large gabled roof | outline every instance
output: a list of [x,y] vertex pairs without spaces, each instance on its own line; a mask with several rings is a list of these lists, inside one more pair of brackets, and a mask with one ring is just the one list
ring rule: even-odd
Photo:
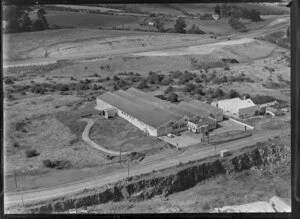
[[203,104],[199,101],[181,102],[177,104],[173,104],[168,102],[152,96],[137,89],[133,88],[129,88],[127,91],[121,90],[114,93],[108,92],[98,97],[104,101],[126,113],[139,120],[153,127],[157,128],[169,122],[173,121],[177,121],[186,116],[192,118],[196,116],[205,117],[214,112],[220,110],[215,107],[211,106],[207,104]]
[[123,97],[119,94],[114,94],[110,92],[107,92],[98,97],[98,98],[117,108],[131,116],[139,120],[152,127],[157,128],[169,122],[174,121],[178,121],[182,116],[178,115],[156,106],[142,102],[141,100],[137,100],[133,98],[129,98],[129,96],[125,97],[124,93],[122,92]]

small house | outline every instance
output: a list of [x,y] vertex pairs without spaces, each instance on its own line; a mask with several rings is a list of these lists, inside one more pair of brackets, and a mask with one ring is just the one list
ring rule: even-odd
[[279,116],[284,114],[283,111],[274,107],[267,107],[265,113],[270,115],[273,116]]

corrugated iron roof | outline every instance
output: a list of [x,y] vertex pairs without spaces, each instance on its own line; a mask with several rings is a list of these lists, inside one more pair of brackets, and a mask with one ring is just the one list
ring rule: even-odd
[[161,108],[160,107],[156,107],[150,104],[139,104],[138,101],[133,101],[133,99],[125,98],[110,92],[107,92],[98,97],[98,98],[117,108],[131,116],[143,122],[148,125],[153,126],[151,127],[157,128],[168,122],[173,121],[177,121],[182,118],[180,115],[177,115]]

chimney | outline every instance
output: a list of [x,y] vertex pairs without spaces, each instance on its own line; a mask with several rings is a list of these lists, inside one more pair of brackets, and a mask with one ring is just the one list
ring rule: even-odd
[[243,100],[246,100],[246,95],[244,95],[243,98]]

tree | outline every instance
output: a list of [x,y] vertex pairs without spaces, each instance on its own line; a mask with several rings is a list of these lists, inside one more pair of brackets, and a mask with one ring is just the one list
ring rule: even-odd
[[253,9],[249,12],[249,18],[253,21],[261,21],[262,20],[260,16],[260,12],[257,11]]
[[197,86],[191,83],[187,83],[189,84],[186,84],[183,90],[185,91],[183,92],[191,92],[195,90],[196,87]]
[[176,21],[175,26],[174,24],[174,29],[176,33],[186,33],[185,26],[186,28],[186,24],[184,19],[182,18],[178,18]]
[[27,32],[31,31],[32,27],[32,22],[28,15],[28,13],[24,13],[20,26],[20,30],[23,32]]
[[234,17],[230,17],[230,20],[229,18],[228,22],[231,26],[233,28],[240,31],[244,32],[246,31],[246,27],[244,25],[239,19]]
[[219,5],[216,5],[214,9],[215,13],[219,15],[220,17],[221,14],[221,10]]
[[174,88],[171,86],[170,86],[163,92],[166,94],[167,94],[174,91]]
[[235,90],[230,90],[229,95],[228,93],[229,98],[233,98],[240,97],[240,94]]
[[141,80],[137,86],[138,89],[141,89],[148,88],[147,82],[144,78],[143,80]]
[[199,27],[194,24],[193,24],[190,29],[189,32],[191,34],[205,34],[205,32],[199,28]]
[[42,8],[40,8],[37,12],[37,17],[40,19],[46,15],[46,11]]

